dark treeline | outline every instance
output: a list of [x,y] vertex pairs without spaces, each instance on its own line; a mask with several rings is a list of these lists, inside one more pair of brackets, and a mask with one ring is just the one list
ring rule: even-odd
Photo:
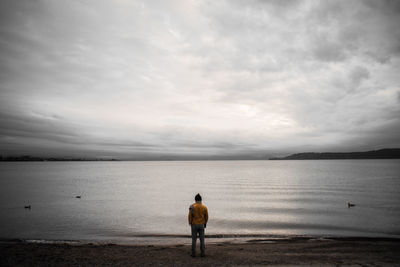
[[270,158],[270,160],[307,160],[330,159],[395,159],[400,158],[400,149],[396,148],[391,149],[384,149],[362,152],[328,152],[318,153],[310,152],[293,154],[289,156],[280,158]]
[[0,161],[116,161],[116,159],[99,159],[81,158],[68,158],[62,157],[64,158],[46,157],[37,157],[26,155],[22,156],[10,156],[4,157],[0,156]]

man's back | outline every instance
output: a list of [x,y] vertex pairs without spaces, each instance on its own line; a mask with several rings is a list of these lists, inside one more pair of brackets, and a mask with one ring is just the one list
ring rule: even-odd
[[208,220],[208,211],[207,207],[200,202],[195,202],[197,203],[192,204],[189,209],[189,217],[188,215],[189,224],[206,224]]

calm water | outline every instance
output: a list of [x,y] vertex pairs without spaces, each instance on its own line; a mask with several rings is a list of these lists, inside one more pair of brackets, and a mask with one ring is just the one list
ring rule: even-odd
[[[195,194],[199,192],[203,195],[204,204],[208,205],[210,218],[206,234],[283,235],[386,236],[400,238],[400,160],[322,160],[318,161],[202,161],[172,162],[28,162],[0,163],[0,238],[80,240],[136,240],[142,235],[188,235],[187,212]],[[349,202],[358,204],[352,208],[346,207]],[[32,206],[31,210],[23,209],[28,203]],[[81,200],[74,197],[81,194]]]

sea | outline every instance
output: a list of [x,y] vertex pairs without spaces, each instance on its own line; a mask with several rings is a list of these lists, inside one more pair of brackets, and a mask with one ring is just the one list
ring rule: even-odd
[[320,238],[329,237],[379,237],[400,238],[400,159],[384,160],[286,160],[234,161],[109,161],[75,162],[0,162],[0,239],[21,239],[33,242],[50,241],[108,242],[131,243],[161,242],[182,239],[189,240],[190,230],[187,216],[195,195],[200,193],[209,212],[206,234],[209,240],[223,238],[251,238],[309,236]]

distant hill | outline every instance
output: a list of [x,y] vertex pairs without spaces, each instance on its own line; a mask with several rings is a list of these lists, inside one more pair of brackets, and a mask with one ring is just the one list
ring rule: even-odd
[[400,148],[392,148],[390,149],[383,149],[370,151],[360,152],[328,152],[318,153],[310,152],[293,154],[289,156],[280,158],[270,158],[270,160],[312,160],[335,159],[396,159],[400,158]]

